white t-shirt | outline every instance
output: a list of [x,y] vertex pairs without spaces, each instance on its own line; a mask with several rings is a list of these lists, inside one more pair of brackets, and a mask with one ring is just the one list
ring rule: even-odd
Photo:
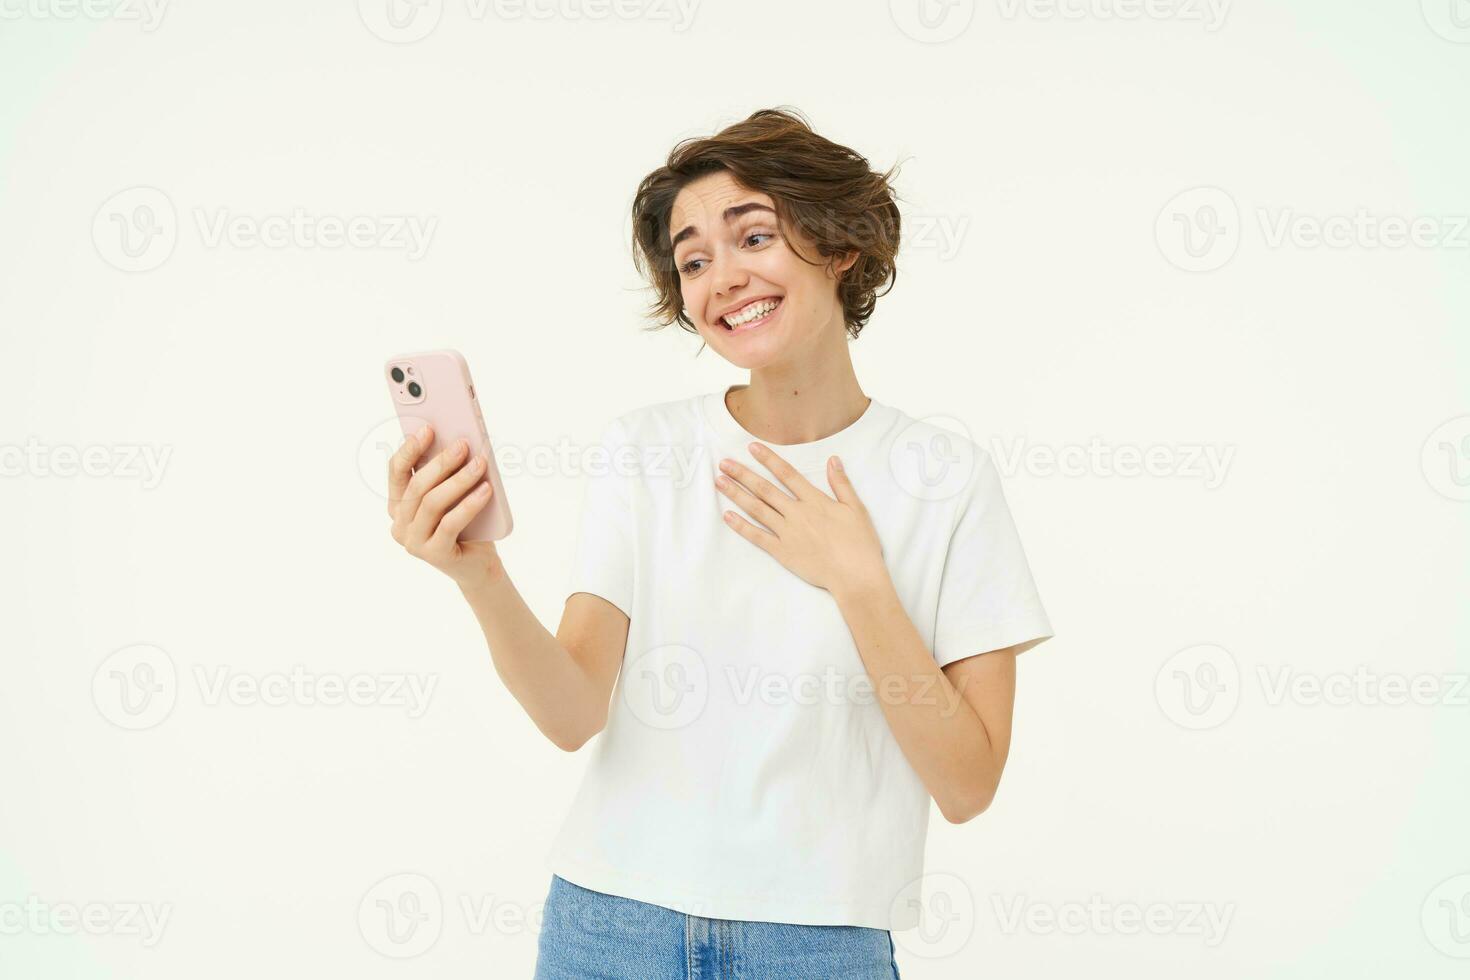
[[[721,458],[733,458],[781,485],[745,448],[757,438],[743,429],[716,392],[631,410],[606,426],[600,442],[607,455],[587,454],[587,484],[576,552],[566,591],[601,595],[630,616],[627,644],[604,731],[592,742],[588,770],[546,862],[551,871],[580,886],[711,918],[906,929],[918,924],[916,881],[920,876],[931,800],[881,713],[882,688],[869,681],[854,640],[831,594],[804,581],[722,521],[726,508],[754,520],[712,484]],[[873,400],[859,419],[827,439],[772,448],[827,494],[826,458],[837,454],[874,522],[901,602],[939,665],[1015,645],[1027,648],[1052,635],[991,459],[973,441]]]

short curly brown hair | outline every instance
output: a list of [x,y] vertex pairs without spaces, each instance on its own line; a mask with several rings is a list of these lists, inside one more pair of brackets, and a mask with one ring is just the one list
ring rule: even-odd
[[681,283],[670,243],[670,211],[681,188],[712,172],[727,171],[742,185],[772,197],[782,232],[793,226],[814,243],[829,267],[849,253],[857,252],[857,259],[839,278],[837,289],[848,334],[855,339],[874,312],[877,297],[890,291],[897,277],[896,260],[900,239],[900,216],[892,181],[897,165],[880,174],[873,171],[864,157],[815,133],[800,113],[792,108],[762,109],[711,137],[684,139],[672,149],[665,164],[642,179],[632,205],[634,262],[656,294],[648,309],[657,330],[676,322],[689,333],[699,332],[684,310]]

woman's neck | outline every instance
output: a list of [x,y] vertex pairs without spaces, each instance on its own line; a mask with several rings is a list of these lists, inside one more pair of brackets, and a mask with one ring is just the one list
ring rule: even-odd
[[799,376],[792,372],[752,371],[749,383],[729,390],[725,396],[726,406],[742,427],[763,442],[775,446],[814,442],[845,429],[864,414],[872,400],[863,392],[848,361],[829,372],[811,371]]

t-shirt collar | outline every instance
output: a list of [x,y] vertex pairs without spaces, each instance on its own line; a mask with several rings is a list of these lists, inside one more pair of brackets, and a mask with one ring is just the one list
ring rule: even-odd
[[736,386],[732,385],[722,390],[706,394],[702,400],[705,419],[725,447],[742,449],[742,456],[748,456],[747,445],[752,442],[761,442],[804,473],[825,473],[827,457],[837,455],[850,465],[852,461],[849,457],[871,446],[881,429],[886,408],[870,396],[868,407],[860,417],[838,432],[811,442],[781,445],[762,440],[745,430],[731,413],[725,400],[726,394]]

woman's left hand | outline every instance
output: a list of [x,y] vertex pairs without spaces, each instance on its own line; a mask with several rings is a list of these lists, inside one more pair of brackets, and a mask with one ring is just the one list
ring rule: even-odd
[[758,527],[733,511],[725,511],[726,524],[778,560],[783,566],[812,585],[835,592],[883,580],[887,575],[880,541],[866,509],[847,476],[832,457],[826,467],[835,498],[816,487],[784,459],[762,444],[752,443],[750,452],[785,485],[789,493],[740,463],[729,459],[720,460],[721,476],[716,478],[717,488],[765,527]]

